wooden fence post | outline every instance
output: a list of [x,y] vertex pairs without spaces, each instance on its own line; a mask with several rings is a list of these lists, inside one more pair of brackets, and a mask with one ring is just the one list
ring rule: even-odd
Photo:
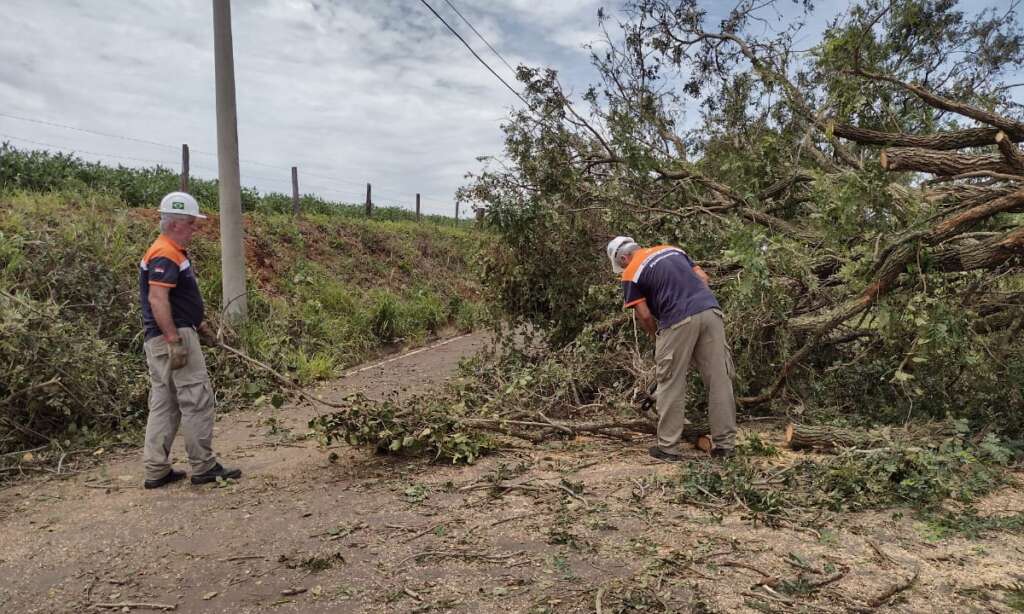
[[298,179],[297,166],[291,167],[292,189],[292,209],[293,215],[298,216],[300,215],[300,205],[299,194]]
[[188,193],[189,187],[189,149],[187,144],[182,144],[182,163],[180,183],[180,191]]
[[416,195],[416,222],[420,221],[421,213],[421,196],[418,192]]
[[366,217],[372,217],[372,211],[371,184],[367,183],[366,192],[365,211]]

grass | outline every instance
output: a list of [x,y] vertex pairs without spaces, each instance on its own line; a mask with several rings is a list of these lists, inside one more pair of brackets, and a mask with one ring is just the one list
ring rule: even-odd
[[[50,192],[0,191],[0,331],[0,401],[15,407],[0,419],[0,453],[78,437],[129,435],[145,412],[146,380],[138,299],[137,261],[158,232],[156,208],[134,209],[108,191],[75,188]],[[245,214],[249,320],[235,328],[231,343],[302,384],[329,378],[393,345],[418,344],[448,329],[470,330],[486,317],[473,272],[474,251],[480,240],[476,229],[425,222],[356,218],[330,213],[310,213],[298,221],[288,214],[258,211]],[[277,382],[222,354],[207,349],[207,362],[222,408],[246,405],[277,390]],[[210,317],[217,325],[220,307],[219,222],[212,214],[189,247]]]

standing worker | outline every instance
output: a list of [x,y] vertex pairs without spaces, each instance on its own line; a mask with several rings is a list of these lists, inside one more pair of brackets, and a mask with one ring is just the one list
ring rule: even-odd
[[140,264],[140,297],[145,333],[144,347],[151,383],[144,449],[145,489],[157,488],[184,478],[186,473],[172,468],[170,458],[171,447],[180,423],[184,422],[185,447],[192,470],[191,483],[202,484],[241,476],[241,470],[224,468],[217,460],[212,449],[215,402],[200,343],[200,333],[207,338],[213,338],[204,319],[204,308],[194,270],[186,251],[200,219],[207,219],[199,211],[198,202],[185,192],[171,192],[160,203],[160,235],[146,252]]
[[713,456],[728,457],[733,456],[736,429],[735,402],[732,384],[734,368],[725,337],[722,311],[708,284],[708,275],[679,248],[664,245],[643,249],[630,237],[618,236],[609,242],[606,249],[614,272],[621,275],[625,308],[633,308],[642,328],[655,339],[657,430],[657,445],[649,449],[650,456],[661,460],[678,461],[681,457],[680,441],[685,423],[686,374],[693,358],[708,390],[708,407]]

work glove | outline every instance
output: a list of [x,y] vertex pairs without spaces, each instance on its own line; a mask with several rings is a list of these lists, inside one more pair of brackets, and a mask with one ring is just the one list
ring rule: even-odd
[[215,347],[219,345],[219,340],[214,332],[207,322],[203,321],[197,329],[200,340],[204,345]]
[[168,343],[168,347],[170,359],[170,366],[172,370],[176,370],[182,368],[187,365],[189,352],[182,339],[180,338],[175,341]]

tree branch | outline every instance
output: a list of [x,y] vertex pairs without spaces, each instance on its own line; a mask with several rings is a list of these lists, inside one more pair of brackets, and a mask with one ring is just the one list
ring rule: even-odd
[[995,142],[1007,163],[1018,173],[1024,172],[1024,155],[1018,147],[1016,146],[1005,132],[999,131],[995,137]]
[[894,147],[883,150],[880,155],[880,163],[883,169],[896,172],[901,171],[915,171],[943,175],[956,175],[986,171],[1010,175],[1021,174],[1020,169],[1010,165],[998,154],[967,155],[954,152],[932,150],[919,148]]
[[865,145],[877,145],[897,147],[917,147],[936,150],[951,150],[969,147],[978,147],[996,144],[996,136],[1001,132],[995,128],[976,128],[925,135],[919,135],[885,132],[848,125],[836,124],[833,128],[833,135]]
[[940,96],[917,84],[903,82],[893,77],[868,72],[861,69],[857,69],[849,72],[870,80],[886,82],[893,84],[914,94],[932,107],[958,114],[997,128],[1005,132],[1017,142],[1024,141],[1024,123],[1005,117],[970,104],[964,103]]

